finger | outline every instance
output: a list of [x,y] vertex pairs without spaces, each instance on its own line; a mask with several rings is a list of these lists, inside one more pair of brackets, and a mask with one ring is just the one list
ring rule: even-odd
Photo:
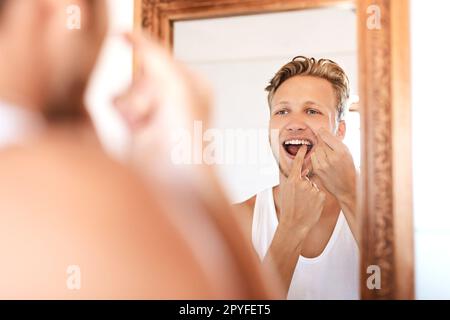
[[314,172],[314,173],[319,175],[321,174],[322,164],[319,160],[315,151],[311,156],[311,162]]
[[155,113],[158,105],[156,104],[157,98],[151,87],[144,91],[140,89],[133,83],[125,92],[114,98],[113,105],[118,112],[119,112],[130,127],[135,127],[135,123],[143,124],[152,117],[150,116]]
[[153,86],[146,86],[145,81],[135,80],[127,90],[123,93],[118,96],[114,99],[114,106],[118,109],[125,109],[131,112],[138,113],[144,113],[148,112],[149,107],[151,103],[156,97],[156,93],[152,87]]
[[169,52],[161,45],[151,38],[151,37],[138,32],[132,33],[124,33],[125,40],[133,46],[135,56],[138,62],[138,69],[147,76],[158,80],[158,83],[171,84],[173,75],[176,75],[176,69],[174,66],[174,62]]
[[133,80],[132,84],[125,93],[115,100],[115,106],[121,113],[130,126],[135,126],[134,124],[145,125],[156,111],[157,107],[160,107],[164,97],[171,97],[176,96],[174,90],[178,89],[177,82],[177,74],[175,64],[169,53],[155,41],[139,32],[133,33],[124,33],[125,40],[132,45],[138,62],[137,71]]
[[158,47],[155,47],[155,40],[149,35],[145,35],[138,31],[134,31],[136,32],[125,32],[123,35],[126,42],[130,44],[137,53],[144,51],[150,48],[151,49],[155,49],[153,50],[158,51]]
[[150,41],[150,38],[144,39],[144,36],[142,35],[137,31],[137,32],[130,33],[132,32],[127,32],[123,34],[124,40],[133,48],[133,52],[139,59],[142,58],[147,47],[147,45],[144,40]]
[[146,112],[140,112],[138,113],[133,111],[132,108],[118,107],[116,108],[129,128],[133,131],[135,131],[141,128],[145,128],[151,120],[155,113],[153,112],[156,108],[152,106],[153,102],[147,105],[147,108]]
[[291,171],[290,176],[293,179],[300,180],[302,176],[301,176],[304,159],[307,149],[306,145],[301,145],[301,146],[297,153],[293,163]]
[[334,153],[334,149],[329,146],[321,137],[320,135],[317,135],[317,146],[316,150],[320,150],[319,149],[327,155],[332,153],[333,151]]
[[314,153],[316,156],[320,165],[324,166],[325,165],[329,162],[328,159],[326,151],[328,147],[327,146],[322,144],[323,145],[319,145],[315,148]]
[[128,117],[137,118],[145,117],[154,111],[154,107],[153,100],[149,98],[138,95],[133,95],[129,97],[120,97],[115,99],[114,104],[115,107],[119,112]]
[[325,129],[324,128],[320,128],[317,133],[319,139],[321,139],[330,149],[334,150],[338,150],[340,149],[342,145],[342,141]]

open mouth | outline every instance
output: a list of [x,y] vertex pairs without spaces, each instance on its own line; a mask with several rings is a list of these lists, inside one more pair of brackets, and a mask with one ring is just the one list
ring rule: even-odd
[[305,155],[305,158],[312,149],[313,147],[313,142],[307,139],[290,139],[292,140],[287,140],[283,143],[283,147],[288,154],[294,158],[297,154],[299,150],[302,145],[306,145],[307,147],[307,151]]

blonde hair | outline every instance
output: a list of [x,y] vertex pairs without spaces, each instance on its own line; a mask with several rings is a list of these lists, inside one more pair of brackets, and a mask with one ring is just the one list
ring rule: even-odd
[[337,102],[338,102],[336,107],[338,116],[337,117],[338,121],[342,120],[345,114],[349,97],[349,81],[347,76],[342,68],[338,64],[331,60],[327,59],[321,59],[317,60],[313,57],[309,58],[304,56],[297,56],[281,68],[270,81],[270,84],[265,89],[268,93],[268,102],[270,107],[273,96],[281,84],[288,79],[294,76],[312,76],[324,79],[331,83],[336,94]]

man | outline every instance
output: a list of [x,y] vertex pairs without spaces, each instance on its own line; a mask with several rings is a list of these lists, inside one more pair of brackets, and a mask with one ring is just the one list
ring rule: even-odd
[[[176,106],[184,110],[186,120],[197,107],[201,108],[209,103],[201,94],[183,95],[183,92],[199,93],[199,84],[181,73],[178,66],[153,43],[139,37],[133,40],[140,58],[146,57],[142,81],[148,92],[158,93],[150,106],[146,103],[144,107],[151,110],[153,116],[137,122],[154,133],[145,151],[153,155],[147,164],[145,181],[131,169],[109,158],[101,148],[83,107],[84,93],[106,32],[106,3],[102,0],[0,0],[0,250],[2,257],[0,268],[0,298],[42,299],[79,298],[89,299],[222,298],[261,298],[274,297],[238,229],[230,220],[226,225],[221,218],[227,209],[220,201],[221,191],[209,171],[198,171],[205,190],[218,194],[211,205],[211,197],[189,187],[194,182],[190,172],[171,171],[161,147],[165,138],[157,124],[171,122],[161,111],[171,95],[184,96],[184,104]],[[80,7],[82,20],[80,31],[66,28],[66,10],[69,5]],[[132,90],[122,99],[131,111],[136,110],[139,93]],[[157,87],[162,83],[167,84],[176,79],[176,86]],[[179,179],[164,174],[170,172]]]
[[277,130],[278,138],[269,142],[279,166],[280,184],[259,193],[237,206],[246,211],[252,222],[252,239],[254,247],[264,263],[274,262],[283,283],[285,293],[289,299],[358,299],[358,247],[355,239],[357,234],[355,222],[356,198],[356,172],[350,152],[342,142],[346,131],[344,112],[349,93],[348,80],[343,70],[332,60],[297,57],[280,69],[267,87],[270,112],[270,130]]

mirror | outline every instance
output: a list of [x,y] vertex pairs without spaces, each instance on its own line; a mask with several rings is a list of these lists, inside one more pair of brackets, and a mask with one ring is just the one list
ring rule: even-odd
[[[249,202],[253,213],[266,210],[272,212],[271,218],[261,215],[258,221],[252,216],[252,241],[262,261],[272,242],[260,243],[255,227],[258,223],[273,228],[266,235],[269,239],[273,236],[279,217],[280,192],[263,192],[280,183],[279,165],[273,156],[269,141],[273,105],[269,108],[265,87],[281,67],[297,55],[334,60],[348,76],[350,85],[349,110],[346,116],[345,144],[352,155],[355,167],[360,171],[354,222],[348,220],[341,205],[324,223],[298,261],[310,267],[310,275],[316,274],[312,264],[322,262],[349,271],[347,285],[321,288],[335,277],[341,277],[343,273],[322,274],[310,281],[311,291],[292,286],[294,280],[304,280],[300,272],[294,271],[288,297],[293,298],[349,298],[378,299],[395,298],[410,299],[414,297],[412,239],[411,177],[409,103],[409,74],[408,1],[336,1],[330,0],[262,1],[258,3],[250,1],[143,1],[136,0],[135,25],[159,37],[173,52],[174,56],[204,75],[211,82],[216,98],[212,126],[201,139],[204,146],[203,160],[217,165],[230,200],[239,203],[261,193],[260,201],[256,198]],[[341,244],[351,252],[346,266],[331,258]],[[359,267],[352,248],[357,240],[359,244]],[[310,292],[322,292],[322,296]],[[333,132],[337,137],[338,127]],[[347,243],[340,238],[350,239]]]
[[[211,127],[206,130],[203,139],[205,150],[212,149],[210,159],[204,153],[203,160],[215,164],[231,201],[241,207],[248,202],[248,211],[252,225],[253,246],[262,260],[268,255],[271,242],[276,242],[277,219],[281,218],[283,207],[283,173],[292,170],[289,158],[297,153],[296,149],[289,155],[282,150],[274,150],[280,155],[273,157],[268,131],[275,128],[268,123],[280,123],[272,139],[283,141],[296,137],[317,143],[316,130],[319,126],[325,126],[328,130],[337,131],[337,113],[329,115],[337,105],[315,106],[324,100],[308,92],[291,95],[289,91],[278,89],[279,100],[289,102],[286,106],[278,107],[274,101],[269,109],[265,88],[280,68],[297,56],[313,57],[317,60],[324,58],[332,60],[344,69],[350,84],[350,91],[353,101],[357,101],[357,41],[355,8],[347,7],[307,9],[295,11],[175,22],[173,30],[173,52],[175,57],[203,75],[212,84],[215,98]],[[326,200],[327,205],[317,222],[303,242],[305,246],[293,273],[288,298],[293,299],[355,299],[359,298],[357,244],[344,215],[334,200]],[[342,120],[346,125],[344,143],[348,146],[355,161],[359,166],[360,153],[359,114],[354,106]],[[290,84],[294,90],[306,90],[303,83]],[[334,290],[323,290],[323,283],[333,283]],[[312,105],[297,105],[297,101],[313,101]],[[316,279],[311,285],[307,288],[299,284]],[[285,116],[274,114],[281,111],[286,112]],[[325,265],[333,266],[333,270],[326,270]],[[258,228],[257,221],[265,221]],[[327,198],[335,196],[329,193]]]
[[[213,87],[215,101],[212,127],[222,130],[223,141],[214,160],[217,165],[230,199],[234,203],[243,201],[268,186],[279,184],[278,166],[273,156],[268,142],[269,120],[270,115],[265,88],[278,69],[298,55],[330,59],[342,66],[350,81],[350,89],[352,101],[357,101],[357,49],[356,16],[352,7],[345,8],[325,8],[232,17],[183,21],[174,22],[173,51],[175,57],[203,75]],[[359,115],[354,104],[352,110],[346,114],[347,130],[345,141],[352,151],[353,157],[358,166],[360,157],[359,146]],[[321,21],[319,28],[311,30],[310,26],[317,22]],[[212,141],[203,141],[207,146],[216,142]]]

